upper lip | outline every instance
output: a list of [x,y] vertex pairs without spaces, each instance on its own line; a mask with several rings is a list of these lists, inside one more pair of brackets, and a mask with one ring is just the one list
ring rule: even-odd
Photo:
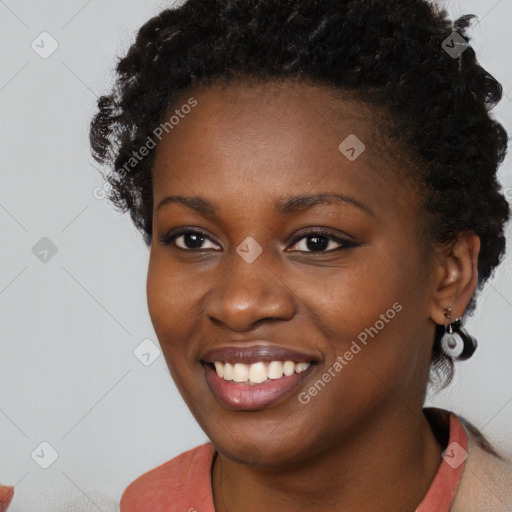
[[314,363],[318,360],[312,355],[287,348],[270,344],[261,340],[250,346],[227,346],[221,347],[208,351],[201,359],[202,362],[209,363],[213,363],[217,361],[224,362],[252,364],[258,362],[283,361],[306,362]]

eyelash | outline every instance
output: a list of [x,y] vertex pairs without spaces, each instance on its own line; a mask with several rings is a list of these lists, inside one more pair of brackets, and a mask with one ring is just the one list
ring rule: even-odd
[[[294,252],[310,253],[314,254],[331,253],[339,250],[352,248],[357,246],[358,244],[350,240],[340,238],[324,230],[319,229],[317,230],[312,230],[301,234],[292,241],[291,246],[295,245],[300,241],[314,235],[326,238],[340,244],[340,246],[334,249],[319,251],[291,251]],[[169,234],[164,235],[160,238],[160,242],[165,245],[173,245],[174,248],[187,252],[201,252],[212,249],[203,249],[199,248],[195,249],[177,247],[174,242],[178,237],[188,234],[197,234],[202,236],[209,240],[210,242],[215,243],[208,235],[200,230],[194,229],[183,229],[171,235]]]

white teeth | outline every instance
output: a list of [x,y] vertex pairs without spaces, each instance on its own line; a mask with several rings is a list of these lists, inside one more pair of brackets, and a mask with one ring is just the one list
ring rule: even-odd
[[243,383],[247,382],[255,384],[259,384],[264,382],[268,379],[275,380],[284,376],[288,376],[305,371],[312,364],[308,362],[278,361],[271,361],[270,363],[262,362],[258,362],[251,364],[236,363],[234,364],[217,361],[214,364],[218,376],[228,381],[232,380],[239,383]]
[[217,374],[219,377],[223,377],[224,375],[224,365],[220,362],[216,362],[214,363],[216,370]]
[[283,363],[280,361],[273,361],[269,364],[268,369],[268,378],[271,379],[278,379],[282,377],[283,375]]
[[249,365],[246,364],[236,363],[233,368],[233,380],[236,382],[247,382],[249,379]]
[[306,370],[310,365],[310,363],[305,362],[295,363],[295,372],[298,373],[299,373]]
[[[225,363],[223,369],[223,378],[228,381],[233,380],[233,365],[229,363]],[[222,363],[219,364],[222,365]]]
[[249,380],[253,383],[261,383],[267,380],[267,369],[265,363],[261,362],[255,363],[250,365],[249,374]]
[[292,361],[285,361],[284,365],[283,366],[283,372],[285,376],[292,376],[295,370],[295,363]]

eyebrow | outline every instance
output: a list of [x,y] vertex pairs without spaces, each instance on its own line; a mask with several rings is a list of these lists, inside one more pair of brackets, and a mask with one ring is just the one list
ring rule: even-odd
[[[375,213],[365,205],[355,199],[348,196],[336,193],[321,193],[312,195],[292,196],[279,200],[275,204],[275,211],[283,215],[288,215],[305,211],[319,204],[327,204],[342,203],[352,205],[362,210],[371,216],[375,216]],[[174,195],[168,196],[161,200],[156,209],[157,213],[164,205],[173,203],[180,204],[201,214],[207,216],[217,216],[219,210],[218,206],[204,197],[196,196],[187,197],[185,196]]]

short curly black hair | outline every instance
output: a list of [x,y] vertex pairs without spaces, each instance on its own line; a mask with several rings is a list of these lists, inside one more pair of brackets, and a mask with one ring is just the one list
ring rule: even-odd
[[[505,248],[504,226],[509,217],[509,205],[501,193],[496,174],[507,153],[508,136],[505,129],[488,113],[502,98],[502,86],[479,64],[465,32],[475,15],[462,16],[452,23],[444,9],[427,0],[187,0],[183,5],[165,10],[144,24],[127,54],[117,62],[117,78],[111,93],[98,99],[98,111],[91,122],[90,139],[94,159],[112,170],[105,176],[110,188],[110,200],[123,212],[128,211],[147,244],[151,245],[153,204],[152,173],[155,150],[139,160],[133,158],[186,92],[197,86],[248,80],[288,80],[325,85],[354,94],[362,102],[384,111],[388,122],[377,127],[381,138],[403,142],[418,165],[407,172],[423,185],[429,240],[441,244],[452,241],[463,231],[472,230],[482,239],[478,267],[480,286],[487,280],[502,258]],[[441,361],[441,351],[435,343],[433,361]]]

